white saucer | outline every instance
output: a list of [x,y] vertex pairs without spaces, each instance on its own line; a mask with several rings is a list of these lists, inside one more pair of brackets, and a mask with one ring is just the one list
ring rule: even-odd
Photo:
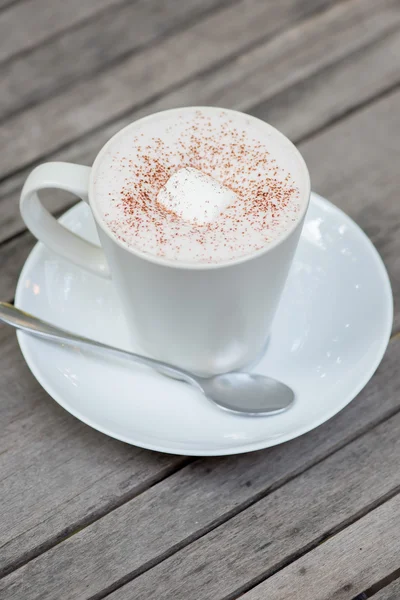
[[[23,354],[32,372],[47,392],[70,413],[101,432],[134,445],[169,453],[192,455],[224,455],[256,450],[285,442],[320,425],[346,406],[366,384],[376,369],[385,351],[391,331],[393,310],[391,288],[386,270],[372,243],[351,219],[327,201],[314,194],[295,259],[275,321],[266,353],[254,370],[277,378],[292,386],[296,394],[296,404],[286,413],[272,417],[256,418],[242,417],[227,413],[210,404],[200,393],[183,383],[165,378],[148,369],[114,359],[108,360],[88,351],[83,352],[42,341],[19,332],[18,337]],[[37,244],[25,264],[17,286],[16,305],[64,328],[127,349],[131,348],[118,302],[111,283],[89,274],[54,255],[41,244]],[[69,228],[94,242],[97,237],[88,206],[80,202],[60,219]]]

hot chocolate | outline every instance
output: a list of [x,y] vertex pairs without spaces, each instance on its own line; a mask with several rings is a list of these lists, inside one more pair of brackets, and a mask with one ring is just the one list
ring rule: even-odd
[[104,223],[114,236],[127,247],[145,254],[185,263],[221,263],[252,255],[285,236],[288,231],[293,229],[301,216],[303,203],[296,181],[299,168],[295,148],[283,137],[284,143],[268,133],[260,121],[247,115],[221,109],[186,109],[163,112],[137,122],[121,131],[107,144],[98,162],[94,182],[95,199]]

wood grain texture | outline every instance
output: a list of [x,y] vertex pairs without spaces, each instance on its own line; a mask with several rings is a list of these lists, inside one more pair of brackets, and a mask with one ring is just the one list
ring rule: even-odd
[[152,98],[205,70],[217,65],[277,33],[308,14],[329,4],[331,0],[313,0],[306,3],[299,3],[295,0],[282,0],[278,3],[261,2],[257,0],[241,0],[241,2],[219,11],[182,32],[120,62],[115,67],[65,91],[61,96],[54,97],[4,122],[0,127],[0,143],[8,149],[1,163],[0,176],[4,176],[94,129],[116,118],[133,107],[147,102]]
[[1,278],[0,289],[2,301],[10,301],[14,299],[15,290],[18,278],[24,264],[29,254],[37,240],[28,232],[24,232],[23,234],[13,239],[2,245],[0,250],[1,256],[1,268],[0,272]]
[[[113,600],[125,600],[134,597],[150,599],[220,599],[236,596],[280,566],[286,560],[306,551],[324,538],[371,508],[388,494],[393,493],[400,484],[400,473],[397,467],[400,448],[400,415],[397,415],[323,461],[177,553],[138,577],[109,596]],[[160,529],[160,517],[146,521],[136,508],[132,521],[127,521],[124,513],[124,537],[125,551],[121,551],[121,535],[107,519],[118,517],[118,510],[6,577],[0,584],[0,592],[6,597],[12,592],[12,600],[29,600],[43,597],[56,598],[62,592],[66,598],[93,598],[101,589],[103,594],[113,589],[113,582],[121,572],[121,562],[131,569],[127,576],[131,577],[147,557],[147,543],[137,552],[137,540],[144,530],[161,544],[173,534],[172,524],[164,517],[165,529]],[[175,497],[173,506],[181,505],[180,516],[185,514],[183,508],[188,488],[182,488]],[[162,506],[163,514],[171,512],[167,494],[157,493],[157,500]],[[195,478],[195,491],[201,512],[200,477]],[[87,560],[92,564],[90,576],[85,578]],[[57,575],[44,581],[44,575],[49,572]],[[115,586],[123,583],[127,575],[116,581]],[[149,508],[149,499],[142,495],[141,498]],[[196,513],[192,509],[190,515],[191,523]],[[215,483],[210,489],[215,491]]]
[[[398,534],[398,527],[400,519],[400,496],[399,494],[346,529],[307,554],[243,596],[241,600],[286,600],[292,596],[295,589],[295,600],[349,600],[361,593],[375,582],[391,574],[398,566],[398,559],[400,555],[400,538]],[[373,596],[375,600],[380,597]]]
[[[0,583],[0,599],[63,598],[96,600],[109,592],[112,600],[139,598],[228,600],[268,579],[245,596],[270,597],[270,583],[280,598],[293,596],[293,587],[310,600],[348,600],[398,567],[398,539],[392,542],[399,516],[398,497],[373,510],[400,487],[398,464],[400,445],[400,339],[392,340],[384,362],[370,384],[348,408],[314,432],[276,448],[244,456],[194,461],[151,453],[119,443],[91,430],[58,407],[29,374],[11,330],[0,328],[0,420],[3,426],[0,447],[1,518],[0,523],[0,572],[14,571]],[[383,255],[393,281],[396,303],[396,328],[400,327],[400,274],[398,228],[400,220],[398,148],[400,133],[398,56],[400,52],[400,3],[396,0],[326,0],[267,2],[259,0],[170,0],[97,1],[21,0],[0,13],[3,77],[0,83],[0,119],[11,112],[15,115],[0,125],[3,152],[0,170],[0,242],[24,230],[18,211],[18,193],[29,169],[44,156],[89,164],[103,143],[127,122],[154,111],[184,104],[212,104],[244,109],[269,120],[298,142],[309,165],[315,189],[332,199],[361,224]],[[34,240],[27,231],[1,245],[1,298],[12,299],[19,271]],[[395,582],[374,596],[378,600],[398,600],[400,592]],[[72,201],[60,193],[52,206],[56,211]],[[271,574],[292,560],[296,561],[276,575]],[[377,103],[358,109],[386,92]],[[333,537],[319,547],[317,542],[334,533]],[[374,558],[376,540],[383,540]]]
[[188,0],[184,2],[177,0],[170,1],[166,4],[163,0],[135,0],[137,1],[117,4],[111,10],[103,11],[97,16],[53,38],[47,43],[34,48],[28,55],[17,56],[15,60],[10,60],[3,68],[3,74],[0,84],[0,120],[26,107],[60,93],[60,89],[65,90],[71,83],[92,76],[97,72],[113,66],[121,58],[151,42],[160,43],[161,38],[207,13],[211,9],[227,3],[227,0]]
[[[400,137],[400,92],[398,91],[353,115],[299,146],[310,168],[313,188],[331,200],[356,220],[370,237],[383,257],[391,277],[395,301],[395,319],[394,330],[398,330],[400,326],[400,263],[398,259],[400,252],[400,239],[397,233],[400,220],[400,203],[397,198],[400,181],[396,149],[397,141]],[[2,265],[5,275],[4,285],[7,299],[12,297],[19,272],[27,252],[27,238],[25,237],[20,247],[17,240],[12,240],[6,247]],[[81,158],[85,157],[89,149],[83,145]],[[15,210],[17,210],[17,198],[14,196]],[[87,141],[90,147],[92,141]]]
[[[210,543],[199,540],[155,569],[155,579],[136,580],[125,597],[172,597],[179,585],[184,585],[180,597],[224,598],[224,586],[215,594],[208,584],[212,577],[211,562],[217,561],[216,585],[225,571],[237,563],[239,579],[246,576],[250,561],[254,560],[257,569],[280,548],[282,553],[291,551],[291,544],[303,544],[308,522],[314,522],[311,528],[313,534],[333,526],[329,519],[348,518],[394,486],[400,474],[392,473],[398,444],[392,437],[399,434],[400,415],[391,425],[385,424],[327,459],[324,464],[285,485],[291,479],[400,408],[398,364],[400,353],[400,341],[390,345],[386,358],[373,381],[349,407],[323,426],[304,436],[278,447],[261,452],[241,456],[197,461],[119,508],[6,578],[0,592],[6,595],[13,592],[12,598],[28,600],[46,592],[44,597],[55,598],[62,592],[65,598],[91,598],[105,589],[134,575],[193,540],[278,487],[282,488],[205,537]],[[21,552],[26,546],[26,536],[20,535],[13,546]],[[189,595],[187,585],[194,582],[200,586],[205,585],[204,592],[192,589]],[[172,569],[163,589],[158,580]],[[240,564],[242,543],[246,554],[245,564]],[[270,542],[275,545],[269,554],[267,546]],[[45,580],[45,573],[58,574]],[[231,543],[237,536],[237,550]],[[280,547],[279,537],[287,541]],[[141,581],[136,596],[136,581]],[[301,503],[297,505],[298,497],[303,495]],[[269,527],[274,542],[269,539]],[[193,570],[189,567],[193,555]],[[250,578],[255,570],[249,569]],[[251,545],[255,534],[255,547]]]
[[355,115],[326,130],[300,146],[301,151],[309,167],[313,189],[320,192],[354,218],[371,239],[383,258],[390,275],[395,302],[395,316],[394,329],[398,330],[400,326],[400,263],[398,258],[400,254],[400,241],[398,233],[400,218],[400,205],[398,191],[400,183],[400,171],[394,168],[394,158],[398,151],[398,141],[400,134],[400,90],[360,111]]
[[[358,107],[369,102],[386,91],[397,87],[400,83],[400,71],[398,60],[400,53],[400,30],[396,28],[393,32],[388,32],[383,38],[344,57],[339,61],[308,77],[264,102],[252,107],[251,112],[256,116],[271,123],[295,140],[300,140],[325,127]],[[357,86],[353,84],[357,79]]]
[[60,538],[91,520],[112,509],[170,473],[185,462],[183,458],[148,452],[111,439],[95,431],[71,416],[50,399],[29,372],[18,347],[14,330],[0,326],[1,388],[0,396],[2,432],[0,444],[0,476],[1,498],[0,541],[0,572],[19,561],[20,557],[37,551],[50,540],[54,543]]
[[[133,597],[172,599],[177,600],[193,597],[199,599],[237,597],[250,586],[279,568],[285,562],[308,550],[340,527],[345,527],[351,518],[359,517],[388,493],[398,490],[400,473],[396,465],[394,456],[384,440],[394,439],[399,433],[400,419],[397,415],[391,420],[324,461],[193,544],[110,595],[110,600],[126,600]],[[375,469],[383,469],[381,483]]]
[[66,2],[62,0],[26,0],[11,5],[0,14],[0,37],[1,41],[0,62],[18,53],[24,51],[37,45],[71,27],[105,9],[119,4],[123,0],[70,0]]
[[[398,579],[393,582],[386,587],[381,590],[375,595],[373,596],[374,600],[399,600],[400,596],[400,580]],[[398,528],[398,522],[396,527]]]
[[[0,0],[0,10],[2,10],[6,9],[12,5],[13,5],[23,0]],[[28,0],[30,1],[32,0]]]
[[[358,1],[340,4],[299,24],[252,51],[245,53],[222,68],[213,70],[141,109],[135,111],[81,140],[64,150],[55,153],[49,158],[88,164],[92,162],[97,152],[107,139],[127,123],[145,114],[179,105],[201,104],[226,106],[246,110],[271,122],[296,141],[390,86],[395,85],[400,78],[397,58],[400,53],[400,32],[396,31],[383,38],[379,37],[391,27],[397,15],[390,1],[387,5],[379,4],[379,11],[362,11],[363,3]],[[23,182],[29,172],[27,168],[17,175],[6,180],[0,187],[0,207],[3,217],[0,223],[0,242],[22,230],[24,226],[19,214],[18,199]],[[71,204],[71,197],[57,192],[54,203],[54,211]],[[270,99],[252,109],[250,104],[263,97]],[[354,49],[367,42],[371,45],[354,54]],[[363,80],[359,88],[351,84],[357,78]],[[268,80],[260,76],[260,72],[268,73]],[[303,85],[302,78],[306,78],[307,84]],[[370,70],[371,63],[377,68]]]

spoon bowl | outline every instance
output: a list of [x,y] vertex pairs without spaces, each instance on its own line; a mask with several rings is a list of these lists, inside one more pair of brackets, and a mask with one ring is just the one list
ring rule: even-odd
[[272,378],[256,374],[241,372],[232,372],[205,379],[198,380],[206,396],[214,401],[220,407],[231,412],[253,416],[272,415],[284,412],[293,404],[295,396],[293,390],[286,385]]
[[201,391],[207,399],[225,410],[242,415],[255,416],[269,416],[281,413],[289,408],[294,403],[294,393],[288,386],[272,378],[256,374],[241,372],[232,372],[207,378],[202,378],[170,364],[110,346],[75,334],[57,327],[17,308],[7,302],[0,302],[0,321],[26,332],[49,341],[66,343],[75,347],[90,347],[111,355],[122,356],[133,361],[150,367],[165,375],[182,380],[195,387]]

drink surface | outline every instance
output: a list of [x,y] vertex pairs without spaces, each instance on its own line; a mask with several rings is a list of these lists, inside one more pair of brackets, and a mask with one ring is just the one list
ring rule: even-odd
[[280,134],[259,120],[244,114],[215,108],[188,108],[163,112],[137,122],[123,130],[108,143],[97,160],[93,182],[95,203],[108,230],[125,245],[142,253],[184,263],[220,263],[251,255],[278,240],[294,227],[303,214],[303,208],[307,200],[298,184],[304,177],[304,166],[293,146]]

